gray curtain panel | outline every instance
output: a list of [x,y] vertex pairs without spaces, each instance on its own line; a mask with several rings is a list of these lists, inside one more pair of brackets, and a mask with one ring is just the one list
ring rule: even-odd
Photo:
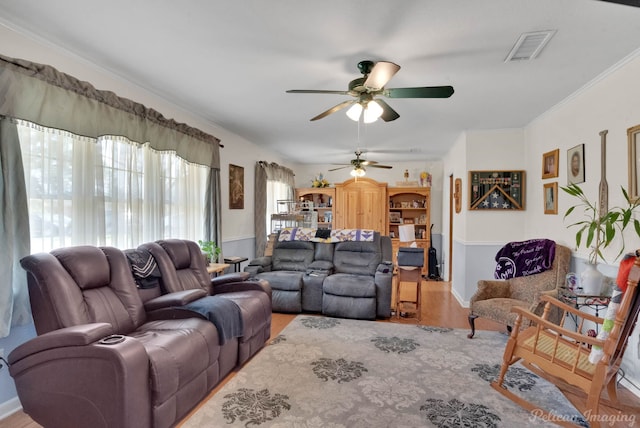
[[265,251],[269,232],[266,226],[267,202],[267,181],[277,181],[288,185],[288,199],[294,199],[295,176],[291,169],[281,166],[276,163],[270,163],[263,161],[256,162],[255,175],[254,216],[256,247],[256,256],[259,257],[263,256]]
[[16,124],[9,118],[0,116],[0,273],[0,337],[5,337],[9,334],[11,325],[20,325],[31,322],[30,309],[26,280],[26,276],[19,264],[19,260],[30,253],[30,242],[27,200],[22,159]]
[[[209,174],[207,185],[205,208],[205,228],[204,226],[205,235],[204,240],[214,241],[220,248],[222,242],[221,219],[221,200],[220,177],[220,170],[218,169],[211,168]],[[222,253],[219,257],[223,257]]]

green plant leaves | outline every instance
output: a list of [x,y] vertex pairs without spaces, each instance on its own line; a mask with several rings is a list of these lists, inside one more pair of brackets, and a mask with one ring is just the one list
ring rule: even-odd
[[[590,249],[590,262],[596,263],[598,258],[605,260],[602,254],[602,249],[607,248],[615,239],[619,230],[622,243],[621,249],[616,259],[625,251],[623,232],[632,220],[636,234],[640,237],[640,221],[632,218],[634,211],[640,204],[640,199],[632,201],[625,189],[621,187],[627,206],[623,207],[615,207],[600,216],[596,204],[590,202],[580,187],[575,184],[570,184],[566,187],[560,187],[564,192],[578,199],[579,203],[569,208],[564,215],[565,220],[579,207],[583,208],[583,213],[588,219],[572,223],[567,227],[579,227],[576,233],[576,247],[579,248],[583,242],[586,248]],[[583,241],[585,229],[587,232],[586,239]]]

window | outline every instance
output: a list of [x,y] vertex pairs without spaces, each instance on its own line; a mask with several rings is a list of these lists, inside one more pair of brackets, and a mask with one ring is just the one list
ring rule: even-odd
[[270,234],[272,232],[271,215],[282,211],[282,207],[279,207],[277,201],[282,200],[291,200],[291,186],[281,181],[267,180],[267,202],[266,221],[267,219],[266,229]]
[[136,247],[141,243],[169,237],[197,240],[203,236],[204,220],[204,206],[208,168],[187,162],[172,152],[157,152],[145,144],[139,144],[122,137],[106,136],[96,139],[79,136],[68,132],[39,126],[29,122],[19,121],[18,128],[22,152],[29,205],[32,252],[48,251],[54,248],[72,245],[108,245],[124,249]]

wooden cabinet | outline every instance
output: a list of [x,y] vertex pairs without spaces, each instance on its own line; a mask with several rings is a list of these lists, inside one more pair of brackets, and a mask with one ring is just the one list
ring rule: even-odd
[[335,192],[335,188],[300,188],[296,189],[296,199],[301,202],[313,202],[313,207],[312,209],[318,213],[317,220],[317,226],[320,228],[327,228],[332,229],[333,227]]
[[[425,249],[425,258],[423,270],[423,274],[428,274],[428,250],[430,246],[430,188],[426,187],[395,187],[393,188],[388,188],[388,198],[387,202],[388,216],[388,234],[392,238],[393,254],[393,261],[396,262],[397,253],[401,243],[399,239],[399,233],[398,226],[405,224],[413,224],[415,229],[415,241],[418,247]],[[403,242],[402,245],[410,245]]]
[[356,179],[351,179],[335,185],[335,211],[334,228],[351,228],[372,229],[378,231],[383,235],[388,234],[387,223],[387,184],[378,182],[367,178],[360,178]]

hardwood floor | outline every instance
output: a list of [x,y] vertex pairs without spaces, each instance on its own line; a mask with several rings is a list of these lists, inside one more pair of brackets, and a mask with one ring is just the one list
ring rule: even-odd
[[[427,325],[465,329],[469,328],[467,319],[468,309],[461,307],[450,291],[450,283],[444,282],[422,281],[422,301],[421,324]],[[0,420],[0,428],[37,428],[41,426],[32,421],[29,416],[20,411],[3,420]],[[296,314],[284,314],[274,313],[272,319],[271,338],[275,338],[296,316]],[[493,331],[506,331],[505,326],[478,317],[476,321],[476,331],[488,330]],[[633,406],[640,406],[640,399],[624,388],[620,386],[619,395],[621,401]],[[568,398],[580,409],[585,403],[584,398],[566,392]],[[209,394],[208,398],[217,393],[235,374],[234,372],[228,376]],[[398,318],[393,317],[389,320],[380,321],[378,322],[417,323],[415,319]],[[601,406],[603,414],[611,417],[619,414],[618,410],[609,407]],[[615,422],[606,426],[618,427],[631,426],[628,422]],[[640,421],[640,412],[636,417],[636,421]],[[199,405],[187,417],[199,409]]]

